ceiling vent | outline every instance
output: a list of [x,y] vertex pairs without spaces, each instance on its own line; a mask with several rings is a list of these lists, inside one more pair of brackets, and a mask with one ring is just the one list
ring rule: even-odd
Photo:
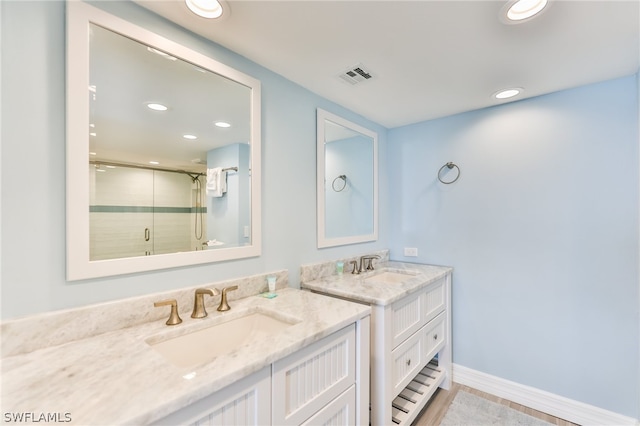
[[372,73],[368,70],[361,64],[358,64],[348,69],[339,75],[340,78],[345,81],[351,85],[355,85],[362,82],[372,79],[373,77]]

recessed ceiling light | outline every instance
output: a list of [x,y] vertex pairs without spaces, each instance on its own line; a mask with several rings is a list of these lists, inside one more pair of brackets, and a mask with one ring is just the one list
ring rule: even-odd
[[105,167],[107,168],[114,169],[117,167],[113,165],[106,165]]
[[189,134],[187,134],[183,135],[183,137],[184,139],[193,140],[197,139],[197,136]]
[[149,164],[156,165],[158,165],[161,164],[157,161],[149,161]]
[[221,121],[219,121],[214,123],[217,127],[226,128],[231,127],[231,125],[229,123]]
[[223,13],[223,8],[221,3],[217,0],[185,0],[186,5],[191,11],[197,15],[205,18],[212,19],[219,18]]
[[147,107],[153,110],[158,111],[164,111],[168,110],[168,107],[164,105],[157,103],[146,103]]
[[97,156],[96,152],[89,152],[89,155],[95,156],[96,154]]
[[95,137],[97,136],[97,133],[95,132],[90,132],[90,134],[89,132],[90,136]]
[[533,17],[542,11],[548,5],[548,0],[511,0],[502,8],[501,15],[502,22],[511,23],[516,23],[523,22]]
[[493,96],[497,99],[506,99],[511,98],[521,93],[523,89],[519,88],[508,88],[510,89],[506,89],[496,92]]

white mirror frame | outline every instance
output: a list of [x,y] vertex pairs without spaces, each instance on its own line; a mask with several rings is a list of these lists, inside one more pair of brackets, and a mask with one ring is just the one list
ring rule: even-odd
[[[327,111],[317,108],[317,190],[317,242],[318,248],[322,248],[359,243],[374,241],[378,240],[378,137],[377,133]],[[373,232],[370,234],[342,237],[330,238],[326,238],[325,213],[325,187],[326,183],[325,170],[325,122],[327,120],[372,138],[373,144]]]
[[[67,113],[66,121],[67,137],[67,162],[66,189],[67,199],[66,224],[67,246],[67,281],[126,274],[259,256],[261,252],[261,90],[260,81],[219,62],[140,27],[80,1],[68,1],[67,6]],[[98,25],[155,48],[164,51],[251,88],[251,137],[250,141],[251,183],[251,244],[247,246],[95,261],[90,260],[89,202],[90,198],[89,171],[89,99],[87,90],[89,86],[89,30],[91,22]]]

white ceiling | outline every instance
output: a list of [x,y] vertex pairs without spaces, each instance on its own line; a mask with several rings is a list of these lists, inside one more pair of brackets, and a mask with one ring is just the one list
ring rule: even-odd
[[[504,25],[498,17],[506,1],[395,1],[391,0],[305,1],[227,1],[229,15],[219,21],[207,20],[193,15],[180,0],[136,1],[143,6],[188,29],[234,51],[308,89],[386,127],[390,128],[503,103],[492,98],[492,94],[502,88],[514,86],[524,88],[524,92],[512,101],[636,73],[640,63],[640,0],[614,1],[589,1],[555,0],[535,19],[516,25]],[[357,63],[362,65],[375,77],[352,87],[337,76]]]
[[[173,56],[158,54],[158,50],[148,49],[147,45],[121,35],[122,27],[111,30],[95,25],[91,25],[89,82],[93,92],[90,97],[90,150],[93,161],[100,163],[124,163],[148,166],[150,161],[159,163],[158,167],[195,171],[205,171],[208,154],[213,149],[232,144],[249,143],[251,136],[251,89],[216,73],[204,70],[207,64],[184,61]],[[150,102],[163,104],[168,107],[168,111],[153,111],[145,106]],[[228,122],[232,127],[221,128],[214,125],[216,121]],[[183,138],[185,134],[196,136],[193,140]]]

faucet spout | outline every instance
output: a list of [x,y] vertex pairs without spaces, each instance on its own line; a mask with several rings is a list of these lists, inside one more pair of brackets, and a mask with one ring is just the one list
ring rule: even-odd
[[204,299],[205,294],[212,296],[216,296],[220,294],[219,290],[215,288],[211,289],[197,289],[195,292],[194,302],[194,306],[191,318],[205,318],[208,314],[205,308]]

